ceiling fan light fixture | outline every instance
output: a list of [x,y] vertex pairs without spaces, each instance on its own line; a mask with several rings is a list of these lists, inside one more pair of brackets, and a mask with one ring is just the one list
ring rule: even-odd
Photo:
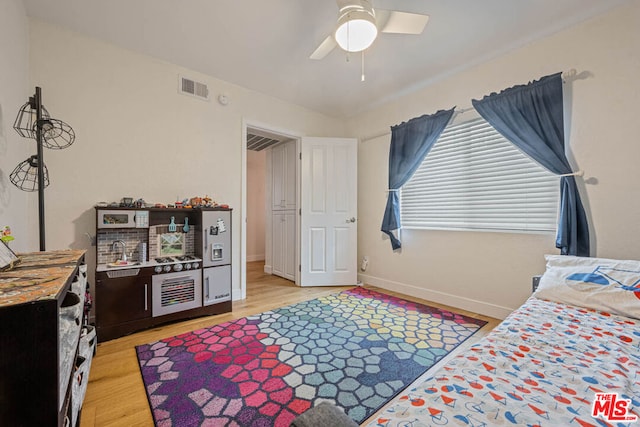
[[344,50],[350,52],[359,52],[368,48],[376,38],[378,33],[373,13],[361,8],[360,10],[353,10],[343,14],[339,19],[337,28],[334,35],[337,44]]

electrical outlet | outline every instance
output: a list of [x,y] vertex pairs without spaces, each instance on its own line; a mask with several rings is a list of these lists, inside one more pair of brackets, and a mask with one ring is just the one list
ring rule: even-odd
[[368,256],[363,256],[362,259],[360,268],[362,272],[366,271],[367,268],[369,263],[369,259]]

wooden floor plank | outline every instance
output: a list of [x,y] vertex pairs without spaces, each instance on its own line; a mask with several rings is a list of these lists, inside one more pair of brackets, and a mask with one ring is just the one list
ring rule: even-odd
[[[142,426],[154,426],[137,360],[135,346],[198,329],[260,313],[280,307],[324,296],[350,288],[351,287],[324,287],[302,288],[287,280],[263,273],[263,262],[247,262],[247,299],[233,303],[233,312],[220,315],[203,317],[155,328],[110,341],[98,344],[97,354],[92,363],[87,392],[82,411],[81,427],[108,426],[121,427]],[[403,298],[450,310],[487,321],[487,325],[464,344],[468,345],[486,334],[498,324],[499,320],[396,293],[370,286],[365,287]]]

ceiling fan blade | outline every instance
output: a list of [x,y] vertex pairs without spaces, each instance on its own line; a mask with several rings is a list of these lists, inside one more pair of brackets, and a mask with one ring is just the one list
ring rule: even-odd
[[310,59],[318,60],[322,59],[334,49],[337,45],[336,41],[332,35],[331,35],[324,39],[324,40],[318,47],[310,56]]
[[392,10],[375,9],[377,23],[381,32],[386,33],[411,34],[421,34],[423,31],[429,19],[429,15],[404,12]]

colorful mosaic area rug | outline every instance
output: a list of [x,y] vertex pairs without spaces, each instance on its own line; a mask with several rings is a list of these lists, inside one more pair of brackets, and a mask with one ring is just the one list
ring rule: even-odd
[[342,408],[356,422],[361,423],[438,361],[483,326],[486,322],[447,311],[408,301],[363,288],[356,288],[346,291],[154,342],[136,348],[142,375],[155,422],[157,427],[218,426],[245,426],[249,427],[288,426],[295,417],[321,401],[329,401]]

